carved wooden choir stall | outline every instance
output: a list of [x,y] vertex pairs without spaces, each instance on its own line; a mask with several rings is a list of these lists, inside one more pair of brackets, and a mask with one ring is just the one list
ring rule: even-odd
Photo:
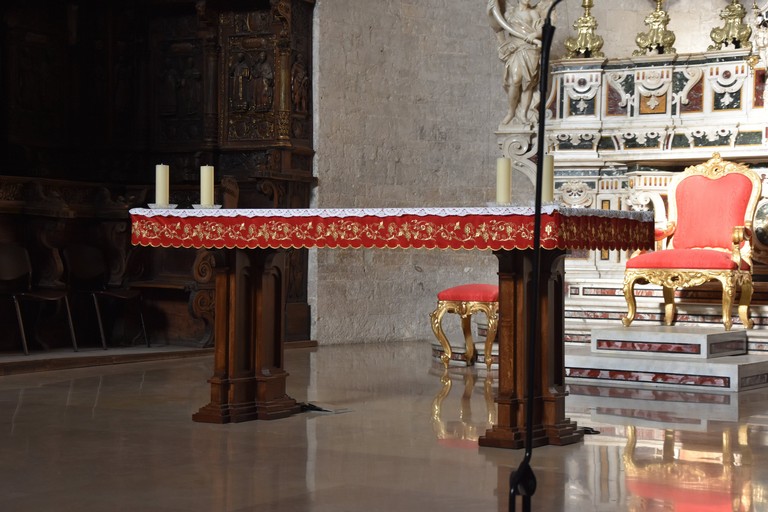
[[[199,202],[198,183],[200,165],[213,165],[216,171],[216,203],[249,208],[308,207],[312,185],[312,15],[315,0],[260,0],[253,2],[139,1],[118,4],[95,2],[81,4],[10,0],[2,5],[4,67],[3,125],[4,161],[0,181],[0,240],[18,242],[30,251],[35,283],[59,287],[64,271],[60,253],[66,241],[89,240],[108,253],[113,282],[126,282],[141,289],[146,301],[149,338],[204,348],[213,344],[213,278],[217,256],[209,250],[132,250],[128,241],[128,208],[152,203],[155,165],[163,163],[170,167],[170,202],[183,208]],[[309,340],[310,311],[307,302],[307,253],[298,249],[287,254],[286,340],[297,342]],[[0,318],[4,325],[14,319]]]

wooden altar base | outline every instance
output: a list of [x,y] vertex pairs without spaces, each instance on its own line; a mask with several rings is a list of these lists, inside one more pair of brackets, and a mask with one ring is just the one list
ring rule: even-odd
[[[565,416],[564,354],[563,343],[564,261],[565,251],[557,249],[541,251],[539,267],[539,317],[537,325],[529,325],[529,307],[534,302],[533,273],[535,251],[528,249],[515,251],[495,251],[499,264],[499,321],[497,333],[499,360],[499,388],[496,400],[498,411],[496,424],[478,439],[480,446],[519,449],[525,447],[527,411],[528,375],[532,370],[534,383],[532,446],[555,445],[562,446],[583,440],[583,432]],[[534,368],[528,368],[530,328],[537,340]]]
[[247,250],[233,249],[225,251],[226,264],[216,267],[216,280],[214,376],[207,381],[211,384],[211,401],[192,416],[194,421],[219,424],[284,418],[300,411],[300,405],[285,393],[288,373],[283,369],[284,336],[283,307],[287,287],[285,270],[286,260],[285,253],[274,250]]
[[[289,248],[392,248],[493,250],[499,261],[499,321],[498,334],[499,375],[497,424],[479,440],[483,446],[519,448],[525,443],[527,394],[536,397],[531,428],[536,444],[566,445],[582,439],[583,433],[565,416],[564,347],[564,257],[567,249],[584,248],[626,249],[653,247],[653,222],[647,212],[560,211],[555,205],[543,208],[541,250],[532,250],[531,237],[537,216],[528,207],[340,210],[160,210],[132,209],[132,243],[157,247],[193,247],[222,250],[226,262],[216,265],[215,302],[215,358],[210,401],[194,418],[199,421],[225,422],[288,416],[299,408],[285,393],[286,374],[283,370],[284,310],[286,295],[286,254],[278,251]],[[533,320],[529,312],[537,298],[539,316]],[[534,290],[534,269],[538,269],[539,290]],[[528,357],[530,344],[537,352]],[[530,379],[534,389],[526,389]]]
[[[267,376],[258,376],[242,379],[238,385],[249,388],[248,396],[261,395],[252,399],[238,402],[234,402],[227,396],[215,398],[192,416],[193,421],[200,422],[222,424],[243,422],[255,420],[273,420],[287,417],[300,412],[300,405],[292,398],[284,393],[288,372],[281,372],[277,375]],[[214,378],[208,380],[213,389],[230,389],[234,383]]]

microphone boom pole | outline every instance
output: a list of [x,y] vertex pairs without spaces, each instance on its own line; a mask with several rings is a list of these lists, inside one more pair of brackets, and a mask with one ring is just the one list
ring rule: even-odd
[[537,341],[536,337],[539,318],[540,284],[541,228],[541,210],[542,204],[541,193],[543,182],[543,164],[545,152],[545,126],[550,50],[555,30],[551,22],[552,10],[563,0],[555,0],[549,8],[542,30],[540,65],[537,147],[534,225],[533,244],[533,302],[529,304],[526,388],[527,388],[526,413],[525,455],[517,469],[510,474],[509,512],[515,512],[516,496],[522,496],[523,512],[531,512],[531,500],[536,488],[536,477],[530,465],[533,447],[533,411],[534,405],[536,354]]

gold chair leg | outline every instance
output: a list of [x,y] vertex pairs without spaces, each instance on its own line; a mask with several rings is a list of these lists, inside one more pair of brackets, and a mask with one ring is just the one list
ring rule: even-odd
[[485,360],[488,372],[490,372],[493,360],[492,351],[493,344],[496,338],[498,323],[498,311],[496,305],[492,310],[487,319],[488,324],[487,329],[484,353]]
[[461,325],[465,341],[466,351],[467,365],[473,365],[477,356],[473,337],[471,329],[471,321],[472,313],[461,314]]
[[751,280],[742,284],[739,302],[738,311],[739,317],[745,329],[752,329],[754,326],[754,322],[750,317],[750,305],[753,292],[753,286]]
[[664,325],[670,326],[674,324],[676,317],[675,289],[671,287],[663,286],[664,310]]
[[722,284],[722,322],[726,331],[730,331],[732,326],[732,320],[731,315],[733,299],[735,292],[735,284],[732,277],[728,276],[723,277],[717,277],[717,280]]
[[631,274],[626,274],[625,277],[623,287],[623,292],[628,310],[627,315],[621,318],[622,323],[625,327],[629,327],[635,318],[636,312],[636,305],[634,293],[634,286],[637,278]]
[[431,324],[433,332],[441,345],[443,349],[443,353],[441,356],[441,360],[446,368],[448,367],[452,356],[452,350],[442,328],[441,322],[444,315],[448,309],[449,305],[445,302],[439,301],[436,309],[431,314]]

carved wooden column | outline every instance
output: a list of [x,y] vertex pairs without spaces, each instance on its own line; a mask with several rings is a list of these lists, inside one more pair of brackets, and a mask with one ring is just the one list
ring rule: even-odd
[[[534,299],[532,274],[534,253],[529,250],[495,252],[499,262],[499,322],[497,333],[499,348],[499,377],[497,401],[498,410],[497,423],[478,440],[481,446],[518,449],[525,447],[528,371],[534,371],[534,406],[532,428],[532,446],[552,445],[565,445],[580,441],[584,435],[565,415],[564,358],[563,338],[564,266],[565,250],[541,250],[540,270],[541,268],[539,318],[535,325],[530,326],[528,309]],[[528,368],[528,328],[534,329],[538,351],[534,368]]]
[[285,253],[272,250],[237,250],[227,251],[228,267],[216,269],[216,293],[214,374],[209,381],[211,385],[211,401],[192,416],[194,421],[213,423],[243,422],[258,419],[266,420],[286,417],[299,411],[298,403],[286,394],[286,380],[288,375],[284,368],[283,346],[284,328],[283,307],[286,290]]

